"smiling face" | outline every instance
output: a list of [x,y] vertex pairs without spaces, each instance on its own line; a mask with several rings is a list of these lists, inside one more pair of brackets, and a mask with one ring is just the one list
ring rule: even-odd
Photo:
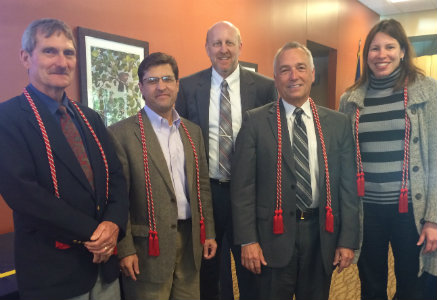
[[207,40],[205,47],[214,69],[224,78],[230,75],[238,66],[238,60],[242,45],[237,29],[227,22],[221,22],[216,24],[208,31]]
[[[172,80],[171,82],[164,82],[161,77],[170,76],[174,79],[175,75],[169,63],[161,65],[152,66],[147,70],[146,70],[139,84],[140,89],[147,106],[162,117],[171,120],[172,109],[176,100],[179,86],[179,80]],[[146,79],[151,77],[156,77],[161,78],[156,82],[148,82]]]
[[378,32],[370,44],[367,62],[370,69],[373,73],[376,78],[380,78],[385,77],[391,74],[400,64],[401,58],[405,57],[404,56],[404,50],[400,46],[399,42],[392,37],[382,32]]
[[274,75],[275,85],[281,98],[287,102],[299,108],[308,99],[315,76],[314,70],[311,66],[309,58],[303,49],[299,48],[294,48],[283,51],[278,57],[276,62]]
[[40,91],[58,101],[60,101],[66,87],[70,85],[73,80],[76,67],[76,52],[73,41],[67,38],[61,31],[53,33],[50,37],[46,37],[38,31],[36,35],[36,44],[34,49],[31,54],[24,50],[21,50],[21,61],[28,71],[29,80],[32,85]]

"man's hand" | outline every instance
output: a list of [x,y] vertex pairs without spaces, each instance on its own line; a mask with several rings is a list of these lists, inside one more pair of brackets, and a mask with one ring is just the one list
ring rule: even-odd
[[351,263],[354,257],[354,251],[351,249],[340,247],[338,247],[335,252],[335,255],[333,264],[334,266],[338,266],[338,273],[342,272],[342,270],[348,267]]
[[107,255],[113,253],[116,245],[118,236],[119,230],[118,226],[114,223],[109,221],[104,221],[100,223],[90,238],[90,241],[84,244],[87,249],[94,254]]
[[206,239],[204,244],[203,247],[203,257],[208,260],[209,259],[213,258],[215,256],[217,248],[217,244],[215,240],[216,239]]
[[100,263],[106,263],[109,259],[111,257],[112,253],[108,254],[93,254],[93,263],[99,264]]
[[423,227],[421,233],[421,234],[417,243],[417,247],[418,246],[422,245],[426,240],[426,244],[423,250],[423,253],[427,253],[431,252],[436,251],[437,247],[437,223],[430,222],[426,222]]
[[241,247],[241,257],[242,265],[246,268],[252,272],[256,274],[260,274],[261,272],[261,264],[265,266],[267,265],[267,263],[264,258],[262,250],[259,244],[260,243],[253,243],[251,244],[245,245]]
[[120,267],[122,272],[124,276],[131,277],[131,279],[135,281],[137,280],[136,275],[140,274],[139,267],[138,258],[137,254],[133,254],[125,257],[120,260]]

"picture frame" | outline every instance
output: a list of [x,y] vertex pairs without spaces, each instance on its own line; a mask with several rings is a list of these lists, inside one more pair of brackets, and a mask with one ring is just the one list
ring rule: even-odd
[[239,61],[239,64],[243,67],[254,72],[258,72],[258,64],[254,63],[247,62],[243,61]]
[[116,35],[87,28],[79,27],[77,29],[79,56],[80,78],[80,88],[81,102],[96,111],[100,114],[106,126],[110,125],[135,114],[143,105],[142,96],[138,86],[138,77],[137,73],[139,65],[144,58],[149,54],[149,42]]

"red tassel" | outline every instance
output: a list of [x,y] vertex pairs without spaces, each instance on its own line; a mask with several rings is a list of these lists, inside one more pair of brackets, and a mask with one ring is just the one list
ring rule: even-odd
[[149,231],[149,250],[148,252],[149,256],[159,256],[160,251],[159,250],[159,243],[158,236],[156,231]]
[[363,197],[365,194],[365,189],[364,176],[364,172],[359,172],[361,173],[357,173],[357,193],[359,197]]
[[200,241],[203,246],[205,243],[206,238],[206,234],[204,221],[203,217],[200,221]]
[[332,208],[328,206],[325,207],[326,211],[325,229],[328,232],[333,233],[334,231],[334,217],[332,213]]
[[402,188],[401,191],[399,199],[399,213],[407,213],[408,211],[408,189],[406,188]]
[[282,213],[282,209],[278,209],[280,210],[275,210],[275,214],[273,222],[273,233],[276,234],[283,234],[284,232],[283,218]]
[[117,246],[115,246],[113,252],[112,256],[113,255],[117,255],[118,253]]
[[62,250],[65,250],[71,248],[71,246],[67,244],[56,241],[55,242],[55,248]]

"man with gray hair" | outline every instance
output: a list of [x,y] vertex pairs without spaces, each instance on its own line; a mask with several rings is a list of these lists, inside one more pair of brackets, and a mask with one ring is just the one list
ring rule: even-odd
[[253,299],[256,295],[254,276],[241,266],[240,251],[240,246],[233,246],[230,200],[230,189],[231,163],[234,143],[241,125],[242,113],[248,110],[265,104],[276,99],[276,92],[273,81],[269,78],[241,67],[238,60],[243,45],[239,29],[229,21],[220,21],[213,25],[207,32],[205,48],[212,64],[212,67],[181,79],[178,97],[176,103],[176,109],[180,115],[199,125],[202,130],[208,159],[214,212],[216,239],[218,246],[216,259],[202,262],[200,283],[201,291],[201,299],[218,299],[219,295],[218,281],[220,273],[220,299],[234,299],[230,263],[230,249],[234,255],[240,296],[242,300]]
[[13,209],[15,232],[15,262],[20,299],[121,299],[118,280],[119,268],[115,249],[118,238],[124,236],[128,210],[126,185],[121,166],[105,127],[98,114],[89,108],[71,100],[66,96],[65,89],[73,82],[76,65],[76,47],[71,29],[64,22],[54,19],[40,19],[31,23],[24,32],[22,40],[21,61],[28,73],[29,85],[25,87],[22,94],[0,104],[0,192],[7,203]]
[[296,42],[292,42],[279,49],[274,59],[274,76],[280,99],[273,103],[246,112],[237,141],[232,168],[231,202],[235,242],[242,245],[242,265],[254,273],[260,274],[259,299],[309,299],[328,299],[332,271],[337,266],[339,272],[349,266],[354,256],[353,250],[359,248],[358,200],[356,194],[353,142],[349,121],[345,115],[316,105],[310,97],[310,92],[315,73],[312,55],[306,47]]

